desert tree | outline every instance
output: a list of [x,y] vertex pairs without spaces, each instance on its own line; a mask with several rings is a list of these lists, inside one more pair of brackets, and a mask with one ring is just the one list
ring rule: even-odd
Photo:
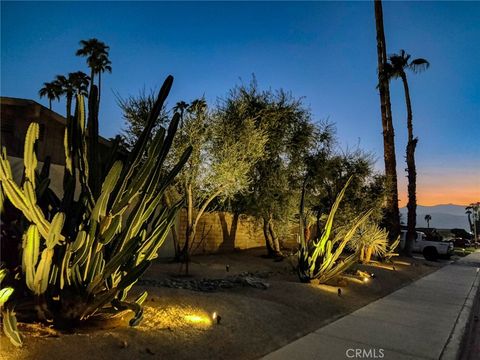
[[[125,126],[121,135],[123,143],[127,149],[131,149],[144,129],[147,123],[148,117],[155,103],[156,97],[156,91],[153,89],[146,91],[144,87],[137,95],[130,95],[126,97],[122,97],[119,93],[115,93],[116,101],[121,110]],[[155,133],[159,130],[161,126],[166,124],[168,111],[163,106],[154,124],[153,133]]]
[[177,193],[186,198],[187,223],[184,243],[182,250],[182,257],[186,265],[185,270],[188,275],[190,253],[197,234],[197,227],[202,216],[209,208],[213,201],[224,201],[232,198],[239,193],[247,192],[252,181],[251,174],[251,169],[264,154],[266,136],[264,132],[256,128],[254,119],[244,119],[241,125],[231,122],[223,116],[222,112],[216,110],[210,111],[204,99],[199,99],[191,102],[184,115],[183,127],[179,128],[178,133],[172,148],[172,160],[187,147],[192,146],[192,153],[178,179],[176,187]]
[[285,91],[259,90],[255,78],[248,84],[243,84],[232,89],[219,105],[222,118],[240,128],[245,121],[252,120],[258,130],[265,132],[268,138],[265,148],[265,155],[250,169],[250,191],[237,195],[231,203],[231,207],[235,213],[245,213],[261,221],[268,255],[272,257],[280,256],[282,235],[288,235],[293,218],[298,212],[298,206],[304,169],[304,160],[311,150],[315,140],[315,126],[312,122],[310,112],[303,104],[301,99],[297,99]]

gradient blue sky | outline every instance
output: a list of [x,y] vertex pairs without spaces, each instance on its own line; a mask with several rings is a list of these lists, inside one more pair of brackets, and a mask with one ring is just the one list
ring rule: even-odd
[[[138,93],[141,88],[159,88],[165,75],[175,75],[174,87],[168,104],[205,95],[209,102],[214,102],[236,84],[249,81],[253,72],[262,88],[284,88],[297,97],[304,97],[316,119],[329,119],[336,124],[340,144],[343,149],[358,146],[377,154],[377,169],[383,169],[383,147],[378,93],[376,89],[376,48],[373,2],[312,2],[296,3],[198,2],[194,3],[124,2],[1,2],[1,95],[34,99],[44,104],[49,102],[38,99],[38,91],[43,82],[52,80],[55,75],[80,70],[88,72],[84,59],[73,56],[79,40],[96,37],[110,45],[113,73],[104,75],[100,132],[105,137],[114,136],[124,126],[113,92],[125,96]],[[413,105],[415,133],[420,139],[417,149],[419,203],[426,205],[442,203],[469,203],[480,199],[480,45],[480,2],[386,2],[384,6],[384,21],[389,53],[403,48],[413,56],[426,58],[432,63],[429,71],[409,77]],[[395,82],[392,88],[401,206],[405,206],[406,188],[404,155],[406,140],[404,97],[401,82]],[[63,114],[65,105],[56,103],[53,109]]]

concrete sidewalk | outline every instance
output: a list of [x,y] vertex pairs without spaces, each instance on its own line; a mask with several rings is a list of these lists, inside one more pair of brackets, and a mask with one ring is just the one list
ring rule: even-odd
[[480,280],[480,251],[472,254],[433,273],[328,325],[293,342],[265,356],[265,360],[304,360],[323,359],[327,360],[346,359],[438,359],[455,360],[458,355],[459,348],[474,297],[477,293]]

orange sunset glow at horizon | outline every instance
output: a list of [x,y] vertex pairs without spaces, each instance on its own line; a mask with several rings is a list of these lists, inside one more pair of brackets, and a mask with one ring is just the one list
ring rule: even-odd
[[[417,180],[417,204],[420,205],[430,206],[444,204],[452,204],[465,206],[472,203],[480,201],[480,175],[469,173],[471,174],[447,174],[440,176],[423,176],[419,174]],[[408,201],[407,190],[407,179],[399,177],[398,181],[399,201],[399,207],[405,207]]]

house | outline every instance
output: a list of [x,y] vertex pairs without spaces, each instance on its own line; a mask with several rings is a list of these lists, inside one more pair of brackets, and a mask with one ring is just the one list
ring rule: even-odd
[[[66,124],[66,118],[38,103],[32,100],[26,99],[7,97],[0,97],[1,146],[6,148],[7,155],[11,165],[13,176],[16,182],[20,183],[23,173],[23,164],[25,137],[29,126],[33,121],[39,123],[39,138],[37,142],[36,152],[40,167],[42,165],[46,157],[50,156],[51,163],[50,170],[50,188],[58,195],[63,194],[63,177],[65,161],[64,140],[64,136]],[[100,137],[99,142],[99,147],[100,157],[108,154],[111,147],[111,142],[104,138]]]
[[[40,131],[37,143],[37,157],[40,162],[44,161],[46,156],[50,156],[52,164],[61,165],[65,165],[64,139],[64,135],[66,124],[66,118],[55,112],[32,100],[18,98],[4,97],[0,97],[1,142],[1,145],[6,147],[7,153],[9,157],[19,158],[23,159],[24,144],[25,138],[29,125],[33,122],[39,123]],[[110,147],[110,141],[100,137],[100,152],[105,153]]]

